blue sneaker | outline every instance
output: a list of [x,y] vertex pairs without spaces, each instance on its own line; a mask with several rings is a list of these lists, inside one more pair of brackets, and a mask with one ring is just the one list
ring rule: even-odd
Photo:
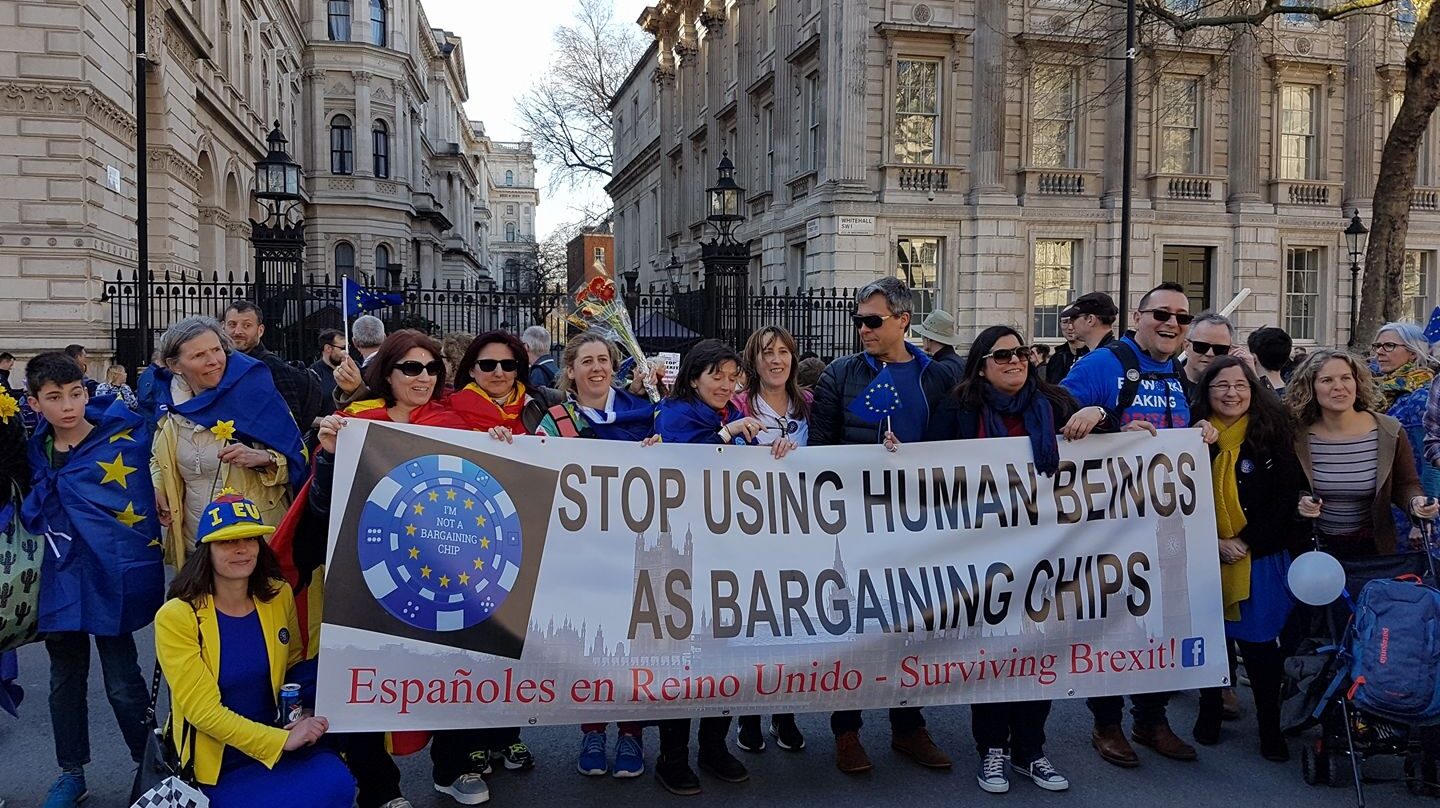
[[43,808],[72,808],[87,798],[88,792],[83,773],[79,774],[63,772],[52,785],[43,804]]
[[608,770],[607,762],[606,735],[602,730],[598,732],[587,732],[583,734],[581,751],[577,761],[577,769],[580,774],[590,776],[604,776]]
[[640,736],[621,734],[618,739],[613,776],[620,779],[624,779],[637,777],[644,773],[645,768],[643,742]]

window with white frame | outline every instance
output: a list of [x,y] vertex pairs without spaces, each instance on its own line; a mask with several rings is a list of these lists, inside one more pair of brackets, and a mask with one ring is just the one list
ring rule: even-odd
[[940,114],[940,95],[939,84],[940,62],[936,60],[897,59],[893,131],[892,135],[894,159],[897,163],[930,165],[934,164]]
[[1402,295],[1403,305],[1402,311],[1408,320],[1418,323],[1429,323],[1432,307],[1431,284],[1433,253],[1419,250],[1406,250],[1403,268]]
[[790,288],[797,289],[803,288],[807,267],[807,243],[802,241],[789,247],[787,255],[786,280]]
[[821,108],[820,85],[819,74],[815,73],[805,79],[806,120],[807,126],[805,170],[818,170],[819,160],[820,123],[822,112]]
[[1199,115],[1200,83],[1198,78],[1190,76],[1164,76],[1160,84],[1160,108],[1158,114],[1160,125],[1160,171],[1164,173],[1187,174],[1198,173],[1199,153]]
[[1281,86],[1280,178],[1285,179],[1314,179],[1317,175],[1316,100],[1317,88],[1313,86],[1287,84]]
[[1318,306],[1320,299],[1320,278],[1323,250],[1317,247],[1291,247],[1286,250],[1284,312],[1284,327],[1294,340],[1317,340],[1318,324]]
[[1035,167],[1050,168],[1072,167],[1075,163],[1078,72],[1074,67],[1037,64],[1032,74],[1030,165]]
[[761,190],[771,190],[774,186],[775,156],[775,142],[774,131],[775,109],[773,102],[764,106],[761,115],[761,141],[764,145],[759,172],[759,185]]
[[1036,240],[1034,247],[1032,304],[1033,314],[1032,339],[1052,339],[1061,337],[1060,315],[1073,295],[1077,242],[1073,240],[1047,240]]
[[911,323],[918,324],[939,304],[939,276],[942,239],[932,237],[902,237],[897,240],[897,261],[896,276],[910,287],[914,301],[914,310]]
[[776,31],[777,9],[778,0],[766,0],[766,10],[764,40],[765,48],[765,52],[768,53],[774,50],[776,39]]

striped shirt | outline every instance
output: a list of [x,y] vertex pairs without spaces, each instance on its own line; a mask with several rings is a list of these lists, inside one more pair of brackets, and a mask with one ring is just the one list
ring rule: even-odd
[[1311,433],[1308,438],[1312,462],[1314,494],[1323,501],[1318,527],[1322,533],[1330,535],[1350,535],[1372,528],[1372,505],[1374,501],[1378,474],[1378,430],[1372,429],[1367,435],[1358,438],[1328,440]]

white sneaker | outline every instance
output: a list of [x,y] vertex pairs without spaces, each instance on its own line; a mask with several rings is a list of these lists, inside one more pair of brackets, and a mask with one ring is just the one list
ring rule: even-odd
[[[383,804],[380,808],[413,808],[413,806],[405,797],[398,797]],[[0,808],[4,808],[3,803],[0,803]]]
[[989,793],[1007,793],[1010,787],[1010,783],[1006,771],[1008,760],[1003,749],[995,748],[990,748],[983,757],[977,777],[977,781],[981,789]]
[[1069,781],[1055,769],[1046,757],[1042,756],[1031,763],[1026,767],[1011,765],[1016,771],[1029,777],[1041,788],[1050,791],[1063,791],[1068,789],[1070,785]]
[[462,805],[477,805],[485,803],[489,800],[490,796],[488,785],[480,774],[474,773],[468,773],[460,776],[448,786],[434,784],[435,791],[448,795]]

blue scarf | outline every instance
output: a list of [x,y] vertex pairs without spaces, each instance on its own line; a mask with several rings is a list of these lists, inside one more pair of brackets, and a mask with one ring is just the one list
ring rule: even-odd
[[300,432],[286,402],[276,388],[270,369],[264,363],[235,350],[228,357],[225,371],[219,384],[214,388],[196,394],[188,401],[178,404],[174,403],[171,387],[173,375],[168,369],[157,369],[155,375],[157,383],[156,398],[158,415],[172,410],[204,428],[212,428],[219,420],[233,421],[236,429],[235,440],[249,444],[259,444],[285,456],[291,491],[298,491],[309,475],[309,462]]
[[577,408],[594,432],[597,438],[635,442],[644,440],[655,433],[656,407],[644,396],[636,396],[624,390],[616,389],[613,395],[613,409],[602,411],[576,404]]
[[[721,444],[720,430],[726,424],[744,417],[733,404],[728,402],[723,416],[704,402],[672,399],[666,399],[660,403],[654,431],[667,443],[686,444]],[[730,442],[737,445],[746,445],[743,436],[733,438]]]
[[1008,436],[1008,431],[1002,419],[1003,415],[1021,415],[1024,428],[1030,440],[1035,467],[1044,476],[1053,476],[1058,469],[1059,456],[1057,434],[1051,402],[1037,390],[1033,377],[1013,396],[1006,395],[987,382],[983,387],[984,403],[981,414],[987,438]]

